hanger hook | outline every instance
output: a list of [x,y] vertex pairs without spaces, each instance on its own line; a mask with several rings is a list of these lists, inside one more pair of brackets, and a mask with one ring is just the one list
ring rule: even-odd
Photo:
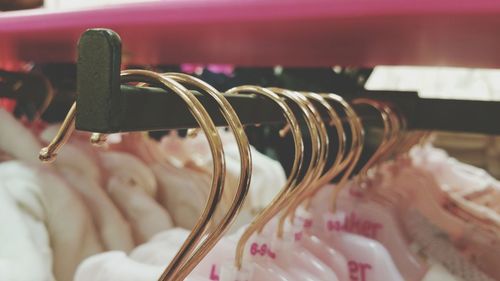
[[75,121],[76,107],[76,103],[73,103],[70,109],[61,126],[56,135],[47,147],[42,148],[39,154],[39,159],[43,162],[49,163],[54,161],[57,156],[58,151],[61,149],[64,144],[68,141],[75,129]]
[[[287,196],[283,198],[280,209],[286,208],[290,204],[292,199],[303,191],[311,183],[318,178],[326,164],[327,149],[328,139],[324,123],[312,103],[300,93],[278,88],[268,88],[271,90],[298,105],[305,119],[311,139],[311,157],[310,162],[301,181],[297,185]],[[284,225],[286,217],[281,216],[277,228],[277,237],[282,239],[284,232]]]
[[377,110],[380,114],[383,122],[383,134],[381,142],[375,151],[359,172],[358,175],[358,180],[367,176],[368,171],[387,151],[390,147],[397,132],[395,127],[394,120],[391,116],[391,110],[389,106],[385,103],[376,100],[363,98],[359,98],[352,101],[353,104],[362,104],[370,106]]
[[[290,218],[293,223],[296,209],[304,200],[308,199],[318,191],[323,185],[328,183],[332,179],[341,171],[340,163],[341,163],[345,153],[345,132],[340,118],[335,110],[324,97],[316,93],[301,93],[307,98],[315,101],[325,108],[330,120],[329,125],[330,125],[336,128],[337,150],[334,160],[329,168],[312,184],[310,188],[306,190],[301,194],[298,195],[294,201],[290,205],[285,214],[290,217]],[[310,200],[307,200],[305,208],[308,209],[310,204]]]
[[[215,230],[205,238],[203,242],[186,262],[172,274],[172,280],[183,280],[217,243],[227,230],[236,217],[243,204],[249,189],[252,166],[250,147],[244,128],[235,111],[231,105],[220,92],[207,83],[199,79],[186,74],[176,73],[165,73],[161,76],[170,78],[182,84],[197,87],[215,100],[221,113],[224,117],[232,131],[236,140],[240,156],[240,175],[238,184],[234,196],[234,200],[223,218],[218,222]],[[160,279],[164,281],[170,279]]]
[[285,185],[267,206],[255,217],[241,236],[236,247],[235,266],[239,271],[242,266],[245,247],[247,243],[253,234],[264,226],[279,210],[279,204],[284,196],[290,192],[296,185],[297,178],[302,165],[304,147],[301,130],[298,121],[289,106],[283,101],[279,95],[268,89],[256,86],[243,86],[235,87],[226,91],[226,94],[254,94],[265,97],[276,103],[283,113],[286,120],[290,125],[294,141],[294,146],[295,154],[292,168],[286,183]]
[[344,173],[333,190],[332,199],[332,212],[335,212],[337,207],[337,199],[340,192],[344,187],[352,174],[359,160],[363,150],[364,140],[364,130],[360,118],[351,106],[340,96],[332,93],[320,94],[328,100],[338,103],[344,108],[347,116],[351,131],[351,145],[347,156],[341,164],[342,169],[345,169]]
[[187,238],[173,259],[169,264],[161,276],[160,280],[170,280],[175,270],[181,267],[187,258],[193,251],[207,230],[209,222],[213,216],[220,201],[224,186],[225,172],[225,162],[221,139],[215,126],[210,116],[203,106],[193,94],[183,86],[174,80],[170,78],[154,72],[145,70],[124,70],[121,75],[122,82],[126,83],[139,80],[157,86],[168,89],[179,96],[184,100],[195,119],[205,133],[208,141],[213,160],[213,166],[211,187],[207,202],[203,211],[200,217]]

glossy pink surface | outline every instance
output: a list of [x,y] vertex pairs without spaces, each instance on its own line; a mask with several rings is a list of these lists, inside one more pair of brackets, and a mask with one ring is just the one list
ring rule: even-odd
[[39,10],[0,13],[0,64],[15,60],[46,62],[64,62],[75,61],[78,36],[87,28],[100,27],[112,28],[121,35],[128,62],[141,64],[220,63],[254,66],[286,65],[299,66],[352,65],[356,66],[393,65],[439,65],[477,67],[500,67],[500,0],[417,0],[311,0],[307,1],[291,0],[172,0],[75,11],[55,11]]

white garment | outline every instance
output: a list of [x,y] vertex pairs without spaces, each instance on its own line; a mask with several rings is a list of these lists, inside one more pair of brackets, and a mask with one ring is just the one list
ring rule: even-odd
[[[44,216],[43,212],[32,215],[30,211],[25,209],[22,205],[18,205],[15,198],[8,194],[8,190],[4,182],[0,181],[0,223],[2,226],[0,229],[0,247],[0,280],[21,281],[39,280],[42,281],[51,281],[55,280],[52,273],[52,269],[53,261],[48,232],[42,220]],[[42,204],[36,197],[33,203],[40,205]],[[31,211],[35,211],[41,206],[35,206]]]
[[150,166],[158,181],[158,200],[168,211],[172,217],[175,225],[183,228],[190,229],[194,226],[206,204],[209,190],[206,186],[210,186],[210,180],[209,176],[198,172],[179,169],[164,163],[157,163]]
[[[249,222],[254,215],[268,204],[285,184],[286,180],[286,175],[280,163],[259,152],[251,146],[252,166],[251,180],[248,195],[242,208],[231,229],[234,230]],[[181,138],[174,134],[166,136],[161,140],[161,147],[166,155],[181,167],[190,168],[194,166],[209,175],[211,174],[213,165],[208,142],[204,134],[200,133],[195,137]],[[225,191],[223,194],[221,202],[222,210],[226,210],[232,202],[235,194],[239,179],[240,173],[240,159],[239,152],[236,140],[232,132],[220,129],[219,133],[222,139],[225,153],[226,169]],[[220,217],[223,215],[218,211],[216,217]]]
[[[148,242],[135,248],[128,257],[124,252],[115,251],[98,254],[89,258],[82,262],[77,271],[74,281],[106,281],[110,280],[133,281],[157,280],[168,264],[173,258],[183,242],[187,238],[189,231],[178,228],[174,228],[157,234]],[[201,280],[193,274],[184,280]]]
[[140,281],[157,280],[160,276],[164,268],[160,266],[155,266],[137,262],[127,256],[124,252],[116,251],[111,251],[92,256],[81,263],[78,268],[75,275],[74,281],[108,281],[112,280],[131,281]]
[[[61,281],[70,280],[79,262],[85,258],[102,250],[100,243],[90,216],[88,210],[79,197],[65,182],[54,174],[49,167],[38,165],[31,165],[15,161],[0,163],[0,175],[5,192],[10,194],[24,214],[24,221],[29,224],[38,248],[45,252],[49,252],[52,247],[54,263],[53,268],[55,277]],[[50,246],[44,238],[42,223],[47,228],[50,241]],[[36,277],[29,280],[41,280]],[[35,265],[30,263],[30,267]]]
[[136,261],[139,262],[152,265],[167,265],[173,258],[183,243],[189,235],[189,231],[181,228],[175,228],[157,234],[148,242],[138,246],[131,252],[129,256]]
[[[103,188],[101,184],[103,171],[99,170],[98,158],[94,158],[91,154],[81,149],[84,145],[76,140],[76,145],[68,141],[58,154],[56,161],[54,163],[56,167],[75,190],[81,195],[89,209],[105,250],[114,250],[129,251],[134,248],[134,243],[130,226]],[[51,136],[47,132],[40,135],[46,140],[51,139]]]
[[130,153],[136,156],[146,163],[154,174],[158,183],[157,198],[160,204],[167,209],[173,220],[175,225],[181,227],[188,229],[192,228],[198,219],[207,201],[211,177],[203,171],[197,171],[190,169],[182,169],[173,165],[167,160],[167,156],[154,140],[150,140],[143,135],[138,133],[131,133],[120,136],[121,142],[109,145],[112,150]]
[[[163,137],[161,143],[161,152],[171,165],[183,172],[187,172],[194,177],[198,176],[204,178],[203,182],[207,183],[195,187],[201,189],[203,193],[208,194],[204,200],[206,203],[210,186],[213,168],[213,163],[208,142],[204,134],[200,134],[193,138],[181,138],[174,134]],[[215,212],[214,218],[217,220],[221,219],[232,203],[237,189],[240,175],[240,165],[239,154],[236,147],[237,160],[228,156],[227,151],[228,145],[223,142],[225,155],[226,173],[224,189],[219,205]],[[249,200],[246,200],[244,205],[241,209],[233,224],[234,229],[247,222],[251,218]],[[197,212],[201,213],[201,210]]]
[[157,187],[154,175],[148,167],[135,157],[126,153],[116,152],[103,152],[101,155],[102,162],[109,175],[107,186],[107,191],[116,205],[118,206],[131,226],[136,243],[140,244],[146,242],[157,233],[171,228],[173,225],[172,219],[166,210],[158,203],[155,200],[156,191]]
[[[286,181],[286,176],[283,168],[279,162],[261,153],[253,147],[251,147],[252,165],[252,179],[249,192],[249,200],[252,210],[257,211],[265,207],[275,196],[284,185]],[[173,154],[184,161],[193,161],[199,166],[204,168],[207,172],[211,172],[212,160],[210,156],[208,143],[203,133],[199,133],[196,137],[181,139],[175,135],[171,136],[167,136],[162,139],[162,146],[169,155]],[[234,178],[231,182],[232,186],[236,184],[239,178],[240,160],[239,152],[236,140],[232,132],[220,128],[219,133],[223,142],[227,162],[235,166],[227,171],[228,177]],[[183,156],[179,154],[187,154],[183,151],[188,151],[187,156]],[[181,151],[176,153],[174,150]]]

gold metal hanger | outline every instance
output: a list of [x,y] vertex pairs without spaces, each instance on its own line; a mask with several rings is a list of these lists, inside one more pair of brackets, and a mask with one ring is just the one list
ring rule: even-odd
[[363,98],[352,100],[352,104],[362,104],[370,106],[376,109],[380,113],[383,123],[383,131],[382,140],[375,151],[366,163],[361,169],[358,174],[357,178],[359,180],[366,177],[369,169],[375,165],[383,156],[388,150],[393,143],[398,132],[394,126],[397,125],[394,123],[395,119],[390,107],[386,104],[382,102],[376,100]]
[[[287,208],[289,204],[293,202],[294,198],[308,188],[310,184],[314,182],[322,173],[327,161],[328,151],[328,144],[329,142],[325,125],[319,113],[311,102],[304,96],[297,92],[276,88],[269,88],[272,90],[282,96],[296,103],[301,109],[304,115],[306,123],[310,133],[311,141],[311,157],[309,165],[303,178],[299,184],[284,198],[280,205],[280,209]],[[277,228],[277,237],[281,239],[284,234],[284,229],[286,218],[286,214],[281,214]]]
[[48,108],[54,98],[55,95],[54,90],[51,83],[50,82],[47,78],[43,78],[43,82],[46,88],[46,95],[43,101],[38,109],[36,114],[35,119],[40,119],[45,112]]
[[[362,147],[363,143],[363,139],[357,138],[360,134],[362,137],[364,133],[362,129],[360,120],[357,115],[353,108],[340,96],[332,93],[321,93],[320,95],[325,99],[330,102],[337,104],[342,108],[345,113],[346,117],[346,127],[350,130],[352,135],[350,145],[342,160],[339,164],[339,172],[344,171],[348,165],[352,165],[352,161],[356,162],[355,158],[357,150]],[[345,134],[345,128],[344,131]]]
[[[318,191],[320,187],[328,182],[340,172],[344,170],[348,166],[347,170],[344,174],[343,179],[340,180],[338,186],[344,185],[355,166],[360,155],[361,155],[363,143],[363,133],[360,121],[352,107],[339,96],[334,94],[323,94],[325,93],[319,95],[325,99],[326,99],[340,104],[344,109],[348,118],[348,122],[352,131],[352,140],[350,148],[346,156],[342,157],[344,153],[344,147],[345,137],[344,130],[340,122],[340,118],[337,117],[337,121],[339,145],[339,152],[337,155],[336,165],[336,169],[333,165],[330,169],[314,186],[301,196],[299,196],[304,198],[297,198],[296,202],[300,202],[306,197],[310,197]],[[306,206],[306,210],[310,205],[310,201],[307,201]],[[338,162],[339,160],[343,161]]]
[[[329,168],[314,182],[300,194],[296,196],[294,201],[290,204],[285,214],[290,217],[292,223],[294,220],[295,211],[299,205],[314,194],[325,184],[335,177],[340,172],[340,163],[343,159],[345,152],[345,132],[340,117],[330,104],[321,95],[314,93],[300,93],[309,99],[317,101],[322,106],[326,109],[330,120],[330,125],[336,128],[336,136],[338,147],[337,151],[335,154],[335,159]],[[310,199],[306,203],[306,208],[310,203]]]
[[[318,120],[320,120],[319,114],[308,100],[297,92],[279,88],[268,88],[286,100],[289,100],[296,104],[304,117],[305,123],[309,132],[311,141],[311,157],[309,165],[305,166],[306,170],[300,182],[299,182],[294,190],[300,187],[301,188],[311,182],[318,172],[318,170],[322,169],[326,163],[320,165],[320,154],[325,154],[325,151],[319,151],[324,147],[320,146],[322,142],[328,141],[327,137],[320,135],[318,128],[319,125]],[[326,128],[321,119],[321,123],[323,126],[323,132],[326,132]],[[310,109],[313,108],[314,112]]]
[[250,145],[243,127],[236,113],[229,102],[225,99],[223,95],[210,85],[199,79],[185,74],[177,73],[165,73],[161,76],[170,78],[186,86],[192,86],[196,87],[212,97],[218,105],[221,113],[224,117],[235,136],[240,156],[240,176],[234,199],[225,216],[217,223],[217,227],[204,239],[202,243],[185,263],[183,266],[173,271],[171,278],[168,278],[168,268],[162,276],[161,280],[184,280],[187,276],[216,244],[228,229],[237,215],[243,204],[249,189],[252,165],[251,158]]
[[39,159],[43,162],[47,162],[49,163],[54,161],[57,155],[57,153],[67,141],[68,141],[75,129],[75,121],[76,107],[76,103],[73,103],[69,111],[56,135],[49,144],[49,145],[41,149],[39,155]]
[[296,183],[302,164],[304,149],[301,130],[300,129],[298,121],[290,108],[285,101],[282,100],[279,95],[268,89],[256,86],[239,86],[226,91],[227,94],[254,94],[262,96],[271,100],[277,104],[282,111],[284,116],[291,128],[294,141],[294,148],[295,152],[293,164],[290,174],[285,185],[273,199],[252,221],[242,235],[237,245],[235,259],[235,267],[239,270],[242,268],[244,252],[246,244],[254,233],[263,227],[279,210],[279,204],[288,193],[296,187]]
[[[210,191],[206,206],[197,222],[186,240],[176,255],[173,261],[169,264],[168,268],[175,269],[180,267],[187,256],[198,243],[200,238],[206,230],[209,222],[215,212],[221,197],[223,189],[225,176],[225,161],[222,146],[222,142],[217,130],[210,116],[203,106],[193,94],[179,83],[172,79],[150,71],[142,70],[127,70],[122,72],[121,77],[123,83],[135,81],[140,81],[161,86],[170,90],[181,97],[186,103],[190,111],[206,135],[209,145],[213,160],[213,173]],[[74,129],[75,105],[73,105],[57,135],[49,145],[40,152],[43,159],[49,159],[53,160],[57,152],[68,139],[71,133]]]
[[344,187],[352,174],[358,162],[363,150],[364,140],[364,132],[360,118],[351,106],[341,97],[331,93],[321,95],[329,100],[340,104],[345,110],[351,130],[351,145],[348,154],[345,159],[340,165],[345,167],[344,173],[333,190],[332,197],[332,212],[335,212],[337,208],[337,199],[340,192]]
[[[380,157],[387,149],[394,134],[393,128],[394,124],[391,123],[389,107],[385,103],[370,99],[360,98],[352,101],[352,104],[357,105],[362,104],[370,106],[380,112],[383,123],[383,137],[381,143],[367,162],[361,169],[355,179],[359,181],[367,175],[368,170]],[[349,168],[349,171],[345,173],[336,187],[333,192],[333,212],[336,212],[338,196],[345,186],[349,178],[352,173],[361,153],[363,142],[360,142],[361,146],[356,156],[355,160]],[[361,122],[358,123],[360,131],[357,131],[358,137],[363,138],[364,134]]]
[[356,113],[352,108],[341,96],[330,93],[323,93],[318,94],[327,101],[333,102],[339,105],[345,112],[347,119],[346,127],[349,127],[352,135],[350,145],[346,152],[344,144],[344,150],[340,149],[345,142],[345,130],[343,126],[339,127],[338,134],[343,134],[343,136],[339,138],[339,147],[338,156],[341,156],[341,160],[336,169],[332,166],[331,170],[329,171],[329,175],[325,175],[311,191],[305,205],[307,211],[310,207],[312,196],[318,192],[323,185],[329,182],[342,171],[344,171],[349,166],[353,166],[344,173],[349,174],[354,167],[357,160],[361,152],[363,143],[363,133],[360,121]]

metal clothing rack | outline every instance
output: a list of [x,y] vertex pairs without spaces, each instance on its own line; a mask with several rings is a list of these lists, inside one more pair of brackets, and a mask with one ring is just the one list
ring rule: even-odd
[[[165,89],[149,87],[149,88],[121,85],[120,80],[121,59],[122,55],[120,38],[116,33],[108,29],[89,29],[81,36],[78,46],[77,75],[77,103],[76,128],[80,130],[105,133],[186,128],[197,127],[197,124],[180,98],[175,94],[167,94]],[[391,102],[403,113],[407,120],[409,129],[418,130],[438,130],[468,132],[488,134],[500,134],[500,102],[430,99],[419,98],[416,92],[361,91],[354,93],[341,93],[347,100],[358,97],[368,97]],[[235,109],[243,124],[255,124],[280,123],[284,120],[276,105],[266,99],[254,96],[225,96]],[[225,122],[214,104],[207,98],[200,94],[200,100],[212,117],[216,125],[225,126]]]

